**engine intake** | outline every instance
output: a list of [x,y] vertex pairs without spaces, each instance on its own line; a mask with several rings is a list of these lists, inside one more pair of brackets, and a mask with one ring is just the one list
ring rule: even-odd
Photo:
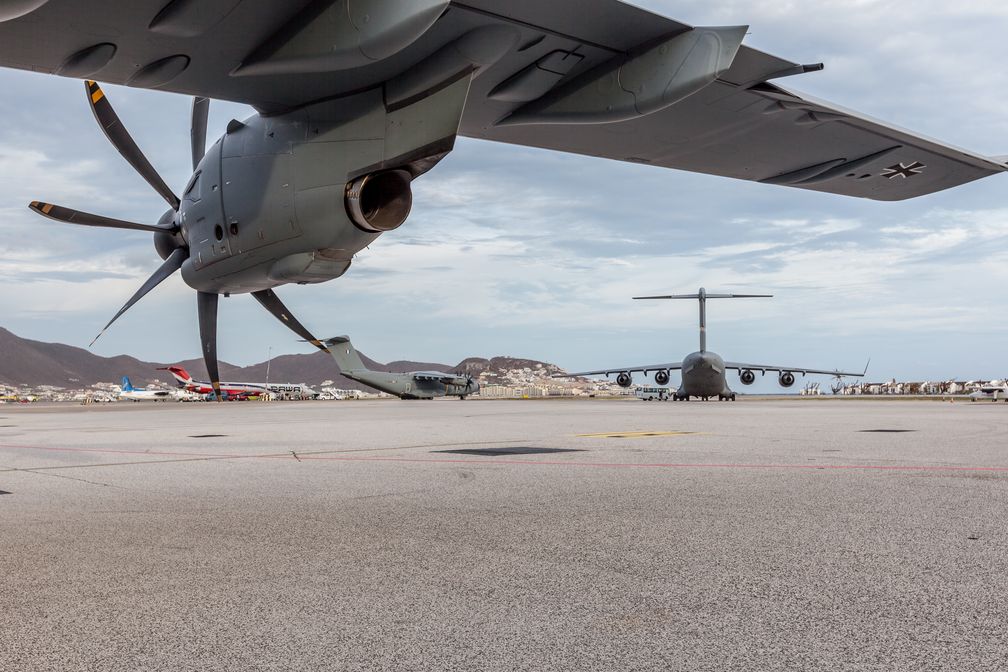
[[410,213],[412,205],[411,174],[404,170],[392,170],[363,176],[348,184],[345,199],[347,212],[355,226],[369,233],[382,233],[396,229],[404,223]]
[[633,381],[632,377],[629,373],[623,372],[617,376],[616,381],[620,387],[627,388],[631,386]]
[[788,371],[780,373],[779,379],[779,383],[783,388],[788,388],[794,385],[795,381],[795,377],[793,373]]
[[656,373],[654,377],[656,385],[663,386],[668,385],[670,378],[669,372],[665,370],[661,370]]
[[748,369],[740,372],[740,380],[742,384],[747,385],[752,385],[755,381],[755,375],[753,371]]

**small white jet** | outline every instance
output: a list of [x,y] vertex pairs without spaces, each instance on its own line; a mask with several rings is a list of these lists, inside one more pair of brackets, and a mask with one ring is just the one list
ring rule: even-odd
[[165,401],[173,399],[173,395],[170,390],[160,389],[135,388],[128,377],[124,376],[122,379],[121,390],[118,398],[136,402],[143,401]]
[[971,401],[984,400],[988,399],[994,402],[1001,400],[1008,402],[1008,380],[1002,381],[994,380],[969,395]]

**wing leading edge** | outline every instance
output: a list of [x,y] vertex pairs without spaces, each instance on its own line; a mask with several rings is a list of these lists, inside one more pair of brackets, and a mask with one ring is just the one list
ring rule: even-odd
[[671,363],[667,364],[661,364],[620,368],[582,372],[558,374],[554,374],[552,378],[564,378],[581,377],[599,375],[604,375],[608,376],[613,374],[628,373],[642,373],[646,375],[653,372],[681,370],[683,364],[679,363]]
[[769,371],[782,372],[787,372],[804,375],[808,374],[819,375],[826,375],[840,377],[865,377],[867,370],[867,365],[864,371],[859,373],[851,372],[842,372],[838,370],[823,370],[800,367],[793,367],[770,365],[754,364],[750,364],[735,362],[725,362],[725,369],[758,371],[763,372]]

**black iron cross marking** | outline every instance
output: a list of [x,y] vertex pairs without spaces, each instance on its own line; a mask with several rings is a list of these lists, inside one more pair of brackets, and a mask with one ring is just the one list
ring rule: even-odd
[[903,164],[902,162],[896,165],[886,168],[880,176],[891,179],[898,177],[905,179],[914,175],[920,174],[926,166],[926,165],[918,161],[911,164]]

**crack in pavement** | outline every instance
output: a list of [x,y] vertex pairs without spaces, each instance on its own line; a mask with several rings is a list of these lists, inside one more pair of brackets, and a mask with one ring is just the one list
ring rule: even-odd
[[29,473],[34,475],[51,477],[80,482],[101,487],[107,487],[126,490],[129,489],[123,487],[104,482],[94,481],[82,478],[70,476],[62,474],[50,473],[46,473],[37,469],[7,468],[2,468],[0,473]]

